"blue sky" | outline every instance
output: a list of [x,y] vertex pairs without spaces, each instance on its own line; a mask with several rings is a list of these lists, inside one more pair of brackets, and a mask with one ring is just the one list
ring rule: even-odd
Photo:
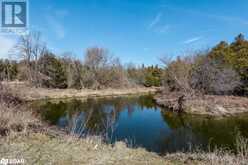
[[[148,0],[29,0],[29,15],[30,29],[41,31],[50,49],[59,54],[66,52],[72,52],[80,59],[82,59],[86,48],[96,46],[107,48],[124,63],[132,62],[138,64],[159,64],[159,57],[166,55],[174,56],[211,47],[220,41],[225,40],[231,42],[235,36],[241,33],[248,35],[248,0]],[[0,36],[0,56],[2,56],[13,43],[16,37]]]

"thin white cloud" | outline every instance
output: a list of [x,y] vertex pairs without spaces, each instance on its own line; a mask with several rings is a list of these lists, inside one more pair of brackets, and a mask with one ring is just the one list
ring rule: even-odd
[[144,50],[143,51],[147,52],[148,50],[149,52],[150,48],[146,47],[142,49]]
[[6,36],[0,36],[0,59],[7,58],[9,58],[9,51],[15,46],[16,42],[16,40]]
[[57,10],[55,11],[55,15],[58,17],[65,17],[69,15],[69,11],[64,9],[60,9],[62,10]]
[[69,15],[69,12],[66,10],[60,9],[56,9],[56,10],[51,7],[47,9],[49,11],[46,13],[50,13],[46,16],[46,18],[48,25],[55,34],[58,39],[63,39],[65,37],[66,33],[65,27],[63,23],[63,21],[65,18],[65,17]]
[[65,34],[65,29],[62,23],[58,21],[59,20],[55,17],[51,15],[47,16],[47,21],[49,25],[49,26],[55,33],[58,38],[58,39],[62,39],[64,38],[66,33]]
[[248,25],[248,20],[242,18],[229,16],[214,15],[210,15],[210,14],[206,16],[211,17],[218,20],[223,21],[230,23],[234,23],[234,22],[245,25]]
[[157,14],[150,24],[149,23],[148,29],[151,29],[159,23],[162,17],[162,13],[161,12]]
[[200,36],[196,37],[194,37],[186,40],[182,42],[185,44],[191,44],[196,42],[202,39],[202,37]]
[[213,19],[227,23],[234,23],[234,22],[242,25],[246,25],[247,27],[248,23],[248,20],[243,18],[234,16],[226,15],[211,14],[197,10],[183,8],[171,6],[169,5],[163,5],[160,7],[168,8],[166,9],[173,10],[178,12],[182,12],[184,13],[196,15],[208,18]]
[[159,33],[168,33],[166,32],[170,31],[171,27],[170,25],[164,25],[159,27],[158,27],[156,31]]

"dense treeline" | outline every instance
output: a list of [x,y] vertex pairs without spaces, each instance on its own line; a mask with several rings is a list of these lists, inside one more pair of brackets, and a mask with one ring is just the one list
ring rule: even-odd
[[230,44],[223,41],[210,50],[209,51],[196,53],[195,55],[183,57],[179,57],[175,60],[170,60],[167,58],[163,58],[162,61],[166,66],[165,74],[164,79],[164,83],[168,91],[179,91],[183,92],[187,95],[206,94],[229,94],[248,95],[248,42],[241,33],[235,39],[235,41]]
[[93,89],[112,88],[122,88],[140,85],[148,87],[161,85],[161,80],[162,70],[158,66],[144,67],[145,66],[139,67],[132,65],[123,66],[118,58],[112,56],[107,49],[95,47],[87,49],[85,53],[84,58],[82,61],[72,58],[73,55],[66,53],[61,58],[48,50],[44,42],[41,41],[40,33],[34,32],[22,37],[18,45],[18,49],[22,60],[18,62],[14,61],[4,60],[0,61],[0,80],[7,80],[11,81],[14,80],[27,81],[36,87],[59,88],[74,88],[78,89],[87,88]]
[[160,60],[166,65],[163,69],[157,66],[152,66],[146,67],[143,65],[138,67],[133,64],[122,65],[119,59],[113,56],[107,49],[95,47],[87,49],[82,60],[73,59],[71,53],[65,53],[61,58],[46,48],[45,43],[41,41],[40,33],[33,33],[22,37],[18,45],[18,49],[22,59],[21,61],[0,60],[0,80],[13,80],[28,81],[36,87],[61,88],[74,88],[78,89],[87,88],[93,89],[112,88],[123,88],[138,85],[149,87],[154,86],[165,86],[168,91],[181,91],[188,95],[205,94],[231,94],[246,95],[248,92],[248,42],[242,34],[238,35],[232,43],[228,43],[223,41],[218,44],[213,48],[208,51],[203,52],[199,52],[189,56],[178,57],[177,59],[171,60],[165,57]]

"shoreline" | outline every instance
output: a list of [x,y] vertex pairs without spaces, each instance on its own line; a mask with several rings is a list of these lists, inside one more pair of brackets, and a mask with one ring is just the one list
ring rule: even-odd
[[[248,98],[246,97],[232,96],[224,96],[210,95],[206,95],[202,97],[196,97],[188,99],[185,99],[185,100],[183,104],[183,113],[194,115],[197,115],[213,117],[228,117],[235,116],[243,114],[248,113]],[[154,97],[154,99],[158,105],[168,108],[173,111],[177,111],[178,105],[179,107],[178,100],[181,95],[177,93],[168,93],[166,94],[159,94]]]
[[[232,162],[239,162],[239,164],[244,164],[247,162],[247,158],[242,155],[243,153],[234,154],[230,152],[224,152],[221,150],[217,150],[213,152],[194,151],[185,153],[182,152],[168,153],[164,155],[160,155],[156,153],[147,151],[144,148],[128,146],[125,142],[116,142],[115,144],[111,145],[104,143],[100,137],[88,136],[82,139],[72,135],[68,134],[59,133],[58,130],[47,126],[36,116],[26,109],[22,110],[8,107],[4,107],[6,111],[2,109],[0,111],[11,113],[11,115],[6,115],[6,117],[12,120],[8,125],[10,130],[9,131],[10,133],[0,137],[0,144],[1,146],[0,151],[3,157],[8,158],[11,154],[11,157],[24,159],[26,164],[47,164],[45,163],[57,164],[117,164],[115,165],[131,164],[137,165],[142,164],[149,164],[162,165],[166,164],[170,165],[179,164],[185,164],[189,165],[194,164],[232,164]],[[18,123],[18,119],[22,119],[22,123]],[[12,128],[23,128],[20,130]],[[19,110],[19,114],[15,112]]]
[[206,153],[207,152],[201,152],[183,153],[179,152],[163,155],[159,155],[156,153],[147,151],[143,148],[136,148],[129,146],[124,142],[117,142],[113,145],[105,144],[100,137],[94,137],[88,136],[85,138],[79,138],[70,134],[65,134],[56,128],[51,127],[41,120],[41,118],[33,114],[26,106],[20,107],[12,106],[5,106],[4,100],[0,100],[0,110],[3,115],[0,117],[0,121],[8,121],[4,125],[0,125],[0,138],[0,146],[1,144],[0,152],[3,153],[3,157],[7,158],[10,156],[16,158],[24,158],[26,164],[37,164],[35,163],[43,164],[47,163],[58,164],[116,164],[120,165],[127,164],[132,164],[136,165],[141,164],[156,164],[160,165],[169,164],[189,164],[187,165],[196,164],[231,164],[233,161],[242,163],[247,162],[247,158],[239,153],[236,155],[229,152],[224,152],[218,151]]
[[[113,97],[134,95],[157,94],[155,95],[154,99],[158,105],[163,107],[168,108],[173,111],[177,111],[178,106],[178,98],[183,94],[179,93],[169,93],[163,92],[159,94],[155,93],[161,91],[161,88],[152,87],[148,88],[144,87],[135,87],[123,89],[104,89],[100,90],[84,89],[80,90],[74,89],[57,89],[37,88],[29,86],[28,83],[22,82],[4,82],[3,85],[18,97],[28,102],[36,101],[49,100],[72,99],[82,99],[102,97]],[[194,115],[208,116],[213,117],[225,117],[236,116],[241,114],[248,113],[248,97],[228,96],[206,95],[202,97],[196,97],[184,100],[183,107],[184,113]]]
[[26,84],[27,83],[21,82],[10,82],[2,84],[7,88],[13,93],[17,95],[20,99],[21,98],[26,101],[37,101],[47,99],[67,99],[80,98],[101,97],[123,96],[127,95],[141,94],[154,94],[159,91],[159,88],[151,87],[152,88],[140,87],[135,87],[123,89],[104,89],[100,90],[84,89],[80,90],[74,89],[57,89],[37,88],[31,87]]

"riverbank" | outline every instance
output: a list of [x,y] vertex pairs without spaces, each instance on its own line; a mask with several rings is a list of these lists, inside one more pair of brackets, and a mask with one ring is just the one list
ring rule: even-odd
[[1,101],[0,103],[0,111],[2,115],[0,117],[0,128],[1,132],[0,139],[0,157],[5,160],[12,160],[14,159],[23,160],[25,164],[58,164],[62,165],[73,164],[83,164],[87,165],[89,164],[96,165],[100,164],[113,165],[124,165],[128,164],[137,165],[141,165],[145,164],[150,165],[176,165],[180,164],[191,165],[193,164],[198,165],[212,164],[227,165],[236,165],[245,164],[248,160],[248,152],[247,141],[242,143],[238,143],[240,147],[239,151],[236,155],[227,151],[217,151],[208,153],[204,152],[176,153],[160,156],[155,153],[149,152],[142,148],[132,148],[132,146],[128,146],[123,142],[117,142],[112,145],[105,144],[101,139],[101,137],[93,137],[89,136],[85,138],[77,138],[76,136],[63,134],[49,127],[38,118],[33,115],[31,111],[18,107],[5,107]]
[[[202,96],[190,98],[185,98],[182,104],[183,110],[186,113],[196,115],[203,115],[217,117],[233,116],[238,115],[244,113],[248,113],[248,98],[246,97],[228,96],[207,95],[203,96]],[[155,96],[155,101],[161,106],[166,107],[170,109],[175,111],[178,109],[179,105],[179,98],[183,95],[179,93],[162,93]]]
[[[123,142],[118,142],[113,145],[109,145],[104,143],[101,137],[93,137],[89,136],[85,138],[77,138],[76,136],[64,134],[55,129],[50,127],[39,119],[39,117],[35,116],[23,106],[6,106],[5,103],[0,100],[0,113],[2,114],[0,117],[0,157],[5,160],[12,160],[14,159],[23,160],[25,164],[59,164],[63,165],[70,164],[86,164],[84,165],[93,164],[93,165],[102,164],[118,165],[131,164],[135,165],[148,164],[160,165],[169,164],[180,163],[180,160],[174,159],[167,159],[154,153],[149,152],[141,148],[130,148]],[[190,160],[192,163],[194,160]]]
[[243,154],[237,155],[222,151],[217,151],[210,153],[198,152],[169,154],[164,156],[160,156],[154,153],[148,152],[141,148],[129,148],[122,142],[115,143],[114,146],[104,144],[96,138],[77,139],[68,136],[57,138],[52,138],[47,135],[36,133],[36,134],[13,136],[6,138],[0,138],[0,149],[1,157],[5,159],[23,159],[26,164],[58,164],[62,165],[73,164],[79,164],[86,165],[90,164],[95,165],[127,165],[125,164],[140,165],[146,164],[149,165],[191,165],[211,165],[215,164],[222,165],[241,165],[247,163],[247,155]]
[[139,94],[143,94],[156,93],[158,90],[158,88],[154,88],[136,87],[124,89],[108,89],[98,90],[84,89],[80,90],[72,89],[56,89],[38,88],[32,87],[27,84],[28,83],[22,82],[9,82],[7,83],[3,83],[3,85],[7,88],[13,93],[17,95],[18,97],[23,99],[26,101],[32,101],[46,99],[59,99],[78,98],[97,97],[118,96],[128,95]]
[[7,106],[4,101],[0,99],[0,152],[0,158],[7,160],[15,159],[24,160],[26,164],[59,164],[63,165],[70,164],[124,164],[159,164],[169,164],[167,160],[154,153],[147,152],[145,149],[137,148],[135,149],[129,148],[122,142],[117,142],[114,146],[105,144],[101,138],[102,137],[94,137],[78,138],[72,135],[68,135],[57,129],[49,126],[40,119],[39,116],[35,116],[32,112],[26,109],[25,105],[21,105],[13,106],[9,104]]
[[[26,164],[59,164],[63,165],[70,164],[91,164],[95,165],[100,164],[115,164],[119,165],[130,164],[138,165],[145,164],[165,165],[176,164],[218,164],[222,165],[231,164],[245,164],[248,160],[248,150],[247,145],[242,145],[242,152],[235,155],[229,152],[223,152],[219,151],[208,153],[203,152],[181,153],[177,153],[160,156],[154,153],[146,151],[145,149],[128,147],[124,142],[118,142],[113,145],[105,144],[101,139],[101,137],[94,137],[78,138],[72,135],[67,135],[54,128],[51,127],[45,123],[36,115],[32,113],[32,111],[28,110],[24,103],[20,105],[15,105],[7,104],[0,98],[0,124],[0,157],[5,159],[23,159]],[[12,100],[17,99],[3,89],[0,93],[0,95],[9,95],[8,98]]]

